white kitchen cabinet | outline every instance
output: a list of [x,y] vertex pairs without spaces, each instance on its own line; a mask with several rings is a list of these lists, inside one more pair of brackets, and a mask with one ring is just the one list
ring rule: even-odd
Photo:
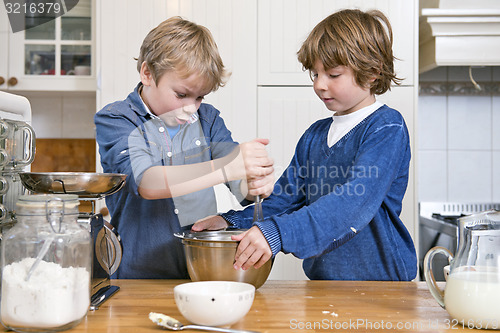
[[257,26],[256,18],[257,8],[257,1],[205,0],[174,0],[170,1],[156,0],[97,0],[98,57],[97,65],[99,74],[97,96],[97,110],[111,102],[125,99],[140,81],[134,58],[138,57],[141,44],[148,32],[169,17],[178,15],[207,27],[213,35],[224,63],[231,75],[226,85],[205,97],[205,102],[212,104],[220,110],[228,128],[232,131],[234,139],[241,142],[253,139],[256,134],[257,84],[256,79],[257,67],[256,50]]
[[259,58],[258,79],[258,85],[298,85],[310,85],[311,82],[308,75],[304,75],[296,54],[304,40],[315,25],[332,13],[340,9],[349,8],[358,8],[362,10],[378,9],[386,14],[391,23],[394,37],[394,54],[399,60],[395,62],[396,74],[404,79],[403,85],[414,85],[415,79],[415,53],[417,48],[415,33],[417,9],[414,1],[388,0],[287,0],[259,0],[258,7],[258,54]]
[[287,87],[281,86],[277,87],[258,87],[259,102],[258,107],[258,136],[271,139],[268,147],[268,151],[275,163],[276,177],[279,177],[284,170],[288,165],[293,155],[296,144],[300,137],[311,124],[316,120],[328,117],[332,114],[324,105],[314,92],[312,87]]
[[9,39],[9,32],[10,28],[6,13],[4,8],[0,5],[0,46],[1,44],[0,51],[0,89],[5,89],[8,78],[8,47],[7,47]]
[[[95,38],[94,19],[94,0],[80,0],[77,5],[63,15],[41,25],[37,25],[37,18],[31,18],[26,15],[26,26],[34,21],[34,27],[14,33],[9,24],[7,10],[18,10],[22,12],[24,8],[0,6],[0,41],[4,47],[0,53],[0,89],[11,90],[25,90],[38,91],[42,90],[63,91],[95,91],[96,85],[94,63],[95,47],[94,42]],[[64,11],[61,5],[57,10]]]

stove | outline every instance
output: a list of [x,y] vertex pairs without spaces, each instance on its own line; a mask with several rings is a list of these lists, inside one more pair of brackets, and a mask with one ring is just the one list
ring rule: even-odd
[[[423,260],[428,250],[435,246],[441,246],[448,249],[454,255],[457,247],[458,230],[458,219],[465,216],[476,213],[493,209],[500,210],[500,203],[468,203],[446,202],[420,202],[419,206],[419,263],[420,279],[424,281],[423,272]],[[433,262],[433,270],[436,281],[444,281],[443,267],[449,264],[446,257],[436,256]]]

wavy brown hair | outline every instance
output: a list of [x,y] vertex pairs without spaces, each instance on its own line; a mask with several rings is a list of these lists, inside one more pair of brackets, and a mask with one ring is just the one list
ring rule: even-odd
[[[315,63],[319,60],[325,69],[330,69],[340,65],[349,67],[353,70],[356,82],[361,87],[369,88],[372,94],[382,94],[389,90],[392,82],[399,84],[402,79],[396,77],[394,70],[394,59],[392,48],[393,41],[392,30],[390,23],[386,16],[380,10],[372,10],[365,12],[355,9],[345,9],[332,14],[316,25],[302,45],[298,53],[298,60],[302,63],[304,71],[313,69]],[[371,81],[375,77],[375,81]]]
[[137,68],[140,73],[142,63],[145,62],[148,68],[152,73],[154,79],[157,84],[162,75],[168,71],[174,71],[182,78],[186,78],[194,74],[199,75],[201,79],[205,80],[205,88],[210,91],[214,91],[225,84],[229,74],[226,70],[219,54],[217,46],[210,31],[205,27],[179,17],[172,17],[160,23],[156,28],[151,30],[145,38],[140,49],[140,54],[137,60]]

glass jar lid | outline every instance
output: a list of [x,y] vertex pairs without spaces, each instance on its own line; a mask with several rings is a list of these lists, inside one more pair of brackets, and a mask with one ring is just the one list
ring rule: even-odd
[[46,215],[50,212],[55,211],[59,211],[63,213],[63,215],[69,215],[78,214],[77,208],[79,204],[78,196],[73,194],[35,194],[31,195],[20,195],[16,204],[18,210],[17,215],[23,216],[24,215]]

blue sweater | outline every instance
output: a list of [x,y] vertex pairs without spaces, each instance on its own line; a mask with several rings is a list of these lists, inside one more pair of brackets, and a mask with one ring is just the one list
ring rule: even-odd
[[[276,184],[272,195],[263,202],[264,221],[256,223],[268,241],[274,255],[280,251],[304,258],[303,267],[306,275],[311,279],[352,280],[411,280],[416,277],[417,263],[414,245],[410,235],[399,217],[408,180],[409,166],[411,156],[408,132],[403,118],[399,112],[384,105],[362,121],[332,147],[328,147],[326,138],[333,118],[322,119],[316,122],[304,133],[297,145],[292,161]],[[222,216],[237,228],[249,228],[252,224],[253,211],[251,207],[241,211],[230,211]]]

